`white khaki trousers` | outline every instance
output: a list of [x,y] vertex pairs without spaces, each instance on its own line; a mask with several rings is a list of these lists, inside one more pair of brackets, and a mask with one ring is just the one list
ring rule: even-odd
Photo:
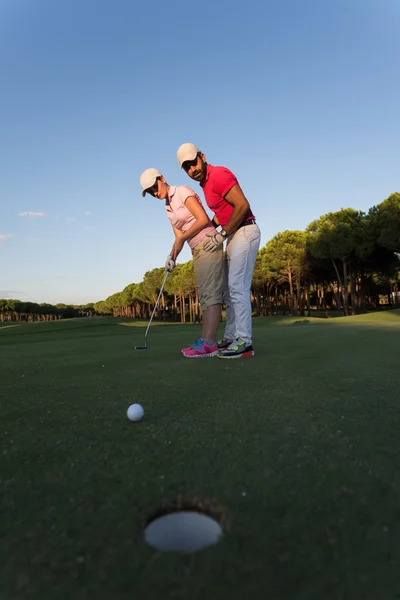
[[223,291],[223,297],[226,308],[226,323],[224,337],[233,340],[239,338],[245,341],[248,345],[252,344],[252,310],[250,296],[252,277],[260,242],[261,233],[257,224],[251,224],[239,228],[235,233],[228,237],[226,250]]

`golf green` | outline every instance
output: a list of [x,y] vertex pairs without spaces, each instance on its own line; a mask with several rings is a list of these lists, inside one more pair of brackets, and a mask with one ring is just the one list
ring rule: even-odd
[[[254,319],[255,358],[241,360],[185,359],[179,351],[199,334],[199,326],[154,323],[149,331],[147,351],[135,351],[133,346],[144,343],[145,322],[92,318],[50,323],[4,324],[0,329],[1,440],[0,599],[186,599],[234,600],[244,598],[278,600],[388,600],[400,598],[400,310],[345,319],[283,318]],[[180,498],[219,507],[226,534],[217,545],[193,554],[161,553],[144,544],[143,523],[153,511]],[[134,424],[127,419],[126,409],[135,401],[145,409],[144,420]]]

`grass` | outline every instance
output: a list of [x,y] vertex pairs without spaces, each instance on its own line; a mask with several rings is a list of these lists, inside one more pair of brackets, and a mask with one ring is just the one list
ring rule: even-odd
[[[132,347],[142,343],[146,324],[95,318],[48,323],[10,324],[0,329],[1,440],[0,599],[186,599],[239,600],[244,598],[278,600],[388,600],[400,598],[400,469],[400,369],[400,310],[345,319],[261,318],[254,320],[254,340],[257,356],[249,360],[185,360],[178,350],[197,336],[198,326],[158,324],[149,331],[149,351],[135,352]],[[228,526],[226,535],[216,547],[188,556],[158,553],[143,543],[142,523],[151,512],[180,496],[214,502],[223,508]],[[145,419],[139,423],[128,422],[125,409],[134,401],[145,406]]]

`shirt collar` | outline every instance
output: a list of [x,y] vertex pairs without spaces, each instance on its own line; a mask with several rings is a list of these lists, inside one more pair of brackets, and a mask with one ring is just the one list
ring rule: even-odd
[[176,190],[176,186],[170,186],[169,189],[167,198],[165,200],[165,205],[167,209],[170,208],[170,203],[174,195]]

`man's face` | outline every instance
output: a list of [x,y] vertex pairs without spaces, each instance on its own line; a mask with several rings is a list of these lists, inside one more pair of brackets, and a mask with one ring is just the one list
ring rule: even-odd
[[189,161],[185,161],[182,165],[182,167],[189,176],[189,177],[198,182],[201,183],[205,180],[206,174],[206,169],[207,163],[205,162],[205,158],[204,154],[198,154],[194,160]]

